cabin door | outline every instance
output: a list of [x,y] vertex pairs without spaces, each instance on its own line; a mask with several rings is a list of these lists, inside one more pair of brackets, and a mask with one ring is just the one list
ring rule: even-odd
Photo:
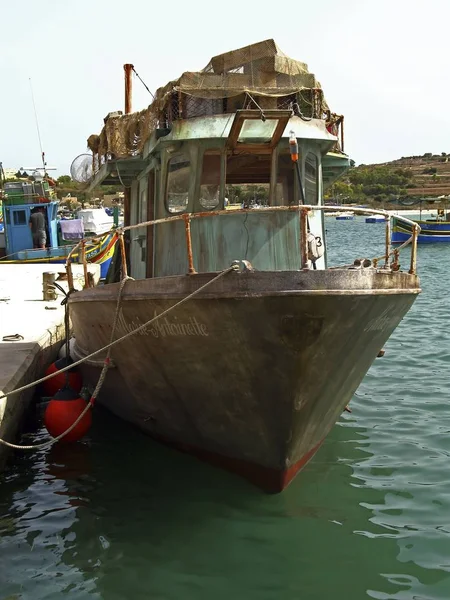
[[[131,274],[134,279],[144,279],[146,276],[147,250],[147,229],[144,227],[140,227],[131,230]],[[147,182],[147,178],[142,178],[136,186],[134,208],[133,221],[135,225],[147,221],[147,201],[148,195]]]
[[12,206],[10,207],[5,207],[5,214],[7,249],[8,254],[10,254],[28,249],[33,249],[33,242],[29,222],[30,212],[27,207],[16,208]]

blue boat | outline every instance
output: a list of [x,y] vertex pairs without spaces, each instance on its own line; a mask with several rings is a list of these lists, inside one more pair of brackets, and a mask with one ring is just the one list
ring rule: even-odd
[[[418,244],[439,243],[450,243],[450,220],[443,220],[438,212],[437,218],[425,220],[413,220],[420,226],[421,230],[418,236]],[[391,238],[391,243],[402,243],[408,240],[412,234],[412,226],[400,221],[394,217]],[[450,215],[448,215],[444,218],[447,219]]]
[[351,213],[343,213],[337,216],[336,215],[336,220],[352,220],[354,219],[354,215]]
[[366,217],[365,220],[366,223],[385,223],[386,221],[386,219],[384,217],[380,216],[372,216],[370,217]]
[[[5,241],[4,255],[0,260],[0,264],[10,263],[38,263],[65,264],[68,255],[78,242],[78,240],[64,240],[61,231],[58,216],[59,203],[48,181],[43,178],[41,181],[21,181],[5,182],[3,186],[2,199],[2,210]],[[100,237],[90,239],[86,236],[86,261],[100,264],[100,277],[105,278],[113,256],[117,236],[112,229]],[[45,248],[33,248],[33,242],[29,223],[32,212],[38,208],[43,210],[46,223],[47,244]],[[78,254],[74,253],[74,261],[78,260]]]

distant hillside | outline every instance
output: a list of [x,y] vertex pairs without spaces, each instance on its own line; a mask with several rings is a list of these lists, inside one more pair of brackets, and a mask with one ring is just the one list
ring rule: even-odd
[[444,153],[437,155],[427,153],[422,156],[403,157],[393,161],[379,164],[367,165],[361,165],[351,168],[345,177],[334,184],[328,191],[326,200],[344,203],[366,203],[373,204],[398,202],[399,204],[417,201],[421,198],[431,199],[443,196],[450,196],[450,154]]

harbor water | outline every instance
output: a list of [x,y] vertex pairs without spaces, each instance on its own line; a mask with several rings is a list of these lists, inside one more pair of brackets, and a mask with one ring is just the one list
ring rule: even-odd
[[[420,246],[418,263],[423,292],[387,344],[385,357],[376,360],[351,403],[352,414],[344,413],[313,460],[281,495],[266,495],[243,480],[161,446],[99,408],[95,410],[94,426],[86,440],[73,446],[56,446],[46,451],[15,454],[0,480],[0,600],[37,600],[61,598],[111,600],[230,600],[357,600],[365,598],[407,600],[450,599],[450,343],[447,330],[450,251],[445,245]],[[326,219],[331,263],[350,263],[355,259],[383,254],[384,225],[364,223],[364,216],[341,222],[330,217]],[[30,425],[27,442],[44,440],[47,436],[38,423]],[[408,269],[408,251],[401,262]]]

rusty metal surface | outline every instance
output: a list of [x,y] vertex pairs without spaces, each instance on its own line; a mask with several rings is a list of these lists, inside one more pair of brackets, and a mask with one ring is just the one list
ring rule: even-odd
[[[199,272],[212,272],[228,267],[234,259],[250,259],[256,269],[273,270],[297,270],[301,268],[300,255],[299,217],[291,212],[263,213],[256,210],[243,214],[234,214],[239,211],[230,211],[219,219],[194,219],[191,223],[191,232],[193,267]],[[162,230],[157,230],[155,258],[155,275],[159,277],[183,274],[189,270],[185,238],[181,230],[181,224],[173,223],[156,226]]]
[[299,238],[300,247],[301,265],[302,269],[308,269],[308,251],[307,236],[308,230],[307,211],[301,211],[300,214],[300,240]]
[[195,274],[196,272],[193,261],[192,242],[190,223],[190,217],[186,214],[184,217],[185,229],[186,249],[188,261],[188,270],[189,274]]
[[[261,207],[257,209],[259,213],[270,212],[308,212],[312,211],[331,212],[336,211],[335,207],[329,206],[295,205],[283,206],[277,206]],[[402,215],[391,215],[388,211],[375,209],[356,208],[348,207],[345,211],[353,213],[372,215],[380,215],[385,217],[389,217],[419,228],[418,232],[420,232],[420,226],[415,222]],[[146,226],[171,222],[180,220],[184,218],[183,214],[157,219],[136,224],[121,228],[124,231]],[[189,213],[191,219],[228,215],[230,214],[230,210],[213,210],[193,213]],[[234,213],[254,213],[256,209],[244,208],[231,211]]]
[[[201,298],[241,297],[281,295],[378,295],[406,294],[417,295],[420,291],[419,277],[400,271],[394,271],[370,268],[353,268],[325,270],[277,271],[273,272],[261,271],[252,271],[232,272],[209,287],[197,297]],[[149,299],[156,298],[178,299],[186,296],[215,277],[216,273],[199,273],[189,276],[157,277],[143,280],[129,281],[123,292],[123,298]],[[117,283],[73,293],[70,299],[70,305],[80,302],[115,302],[121,283]]]
[[412,240],[411,256],[410,263],[410,268],[409,273],[412,274],[416,273],[417,265],[417,244],[418,236],[420,232],[420,226],[415,223],[413,227]]
[[132,64],[124,64],[125,90],[125,99],[124,103],[125,109],[125,114],[128,114],[132,112],[132,72],[134,68]]
[[[108,374],[100,401],[116,413],[156,437],[281,470],[295,463],[329,432],[387,339],[411,306],[418,291],[416,277],[403,273],[380,273],[357,270],[344,272],[252,273],[233,273],[221,279],[213,295],[196,298],[148,329],[113,348],[112,357],[117,367]],[[128,282],[124,293],[117,334],[123,335],[162,311],[208,276],[200,275]],[[115,307],[117,285],[72,294],[70,301],[71,316],[78,344],[88,352],[108,343]],[[278,297],[267,290],[274,289],[317,290],[315,295],[288,293]],[[86,369],[85,374],[94,383],[98,370]],[[402,288],[405,293],[392,295],[382,292]],[[333,288],[347,292],[338,297]],[[359,288],[363,295],[353,293]]]
[[[172,125],[172,130],[164,139],[168,141],[183,141],[191,139],[197,140],[202,139],[227,139],[230,133],[233,121],[235,117],[235,113],[228,113],[209,116],[208,118],[199,117],[175,121]],[[301,139],[314,140],[321,144],[322,151],[327,151],[333,147],[337,140],[336,136],[332,134],[327,130],[325,121],[321,119],[313,119],[306,121],[297,116],[290,117],[290,119],[283,132],[282,137],[288,139],[291,129],[295,132],[297,138]],[[154,149],[149,146],[149,153]]]
[[121,257],[121,262],[122,274],[123,278],[128,277],[127,264],[126,249],[125,244],[124,235],[125,234],[121,233],[119,234],[119,238]]
[[389,261],[391,253],[391,219],[390,217],[386,217],[385,230],[385,268],[388,268],[389,264]]
[[[185,263],[188,262],[188,268],[200,271],[219,270],[228,265],[230,261],[238,257],[254,261],[256,268],[271,270],[297,269],[298,260],[303,268],[308,268],[308,248],[305,227],[306,216],[310,211],[323,212],[333,210],[333,207],[301,205],[264,207],[258,209],[220,210],[187,213],[153,220],[122,228],[121,231],[158,225],[166,225],[165,235],[157,236],[157,246],[155,272],[156,276],[168,276],[186,273]],[[381,210],[353,208],[348,211],[364,214],[383,215],[386,219],[385,268],[389,268],[389,257],[394,256],[393,266],[397,268],[398,250],[411,243],[416,247],[412,249],[410,273],[414,274],[416,270],[417,235],[406,242],[394,253],[390,244],[390,220],[392,216],[387,211]],[[300,212],[300,226],[303,230],[296,251],[292,245],[292,237],[283,225],[277,229],[268,227],[266,223],[260,222],[262,215]],[[195,237],[189,241],[189,235],[185,232],[184,238],[193,256],[186,256],[186,243],[183,250],[180,244],[180,235],[176,224],[188,217],[190,221],[204,221],[197,228]],[[225,235],[225,227],[212,217],[220,217],[235,220],[241,215],[246,215],[246,219],[242,224],[246,231],[248,241],[243,252],[241,235],[234,225]],[[254,245],[268,248],[274,244],[280,246],[269,251],[269,255],[260,260],[257,249],[248,247],[250,243]],[[224,244],[232,247],[239,255],[230,256],[225,249],[219,250]],[[396,216],[397,219],[412,225],[417,230],[417,224],[402,216]],[[251,237],[246,222],[247,218],[257,223],[251,223]],[[280,244],[288,244],[286,252]],[[377,265],[380,259],[376,258],[373,263]],[[215,260],[215,252],[219,247]]]

